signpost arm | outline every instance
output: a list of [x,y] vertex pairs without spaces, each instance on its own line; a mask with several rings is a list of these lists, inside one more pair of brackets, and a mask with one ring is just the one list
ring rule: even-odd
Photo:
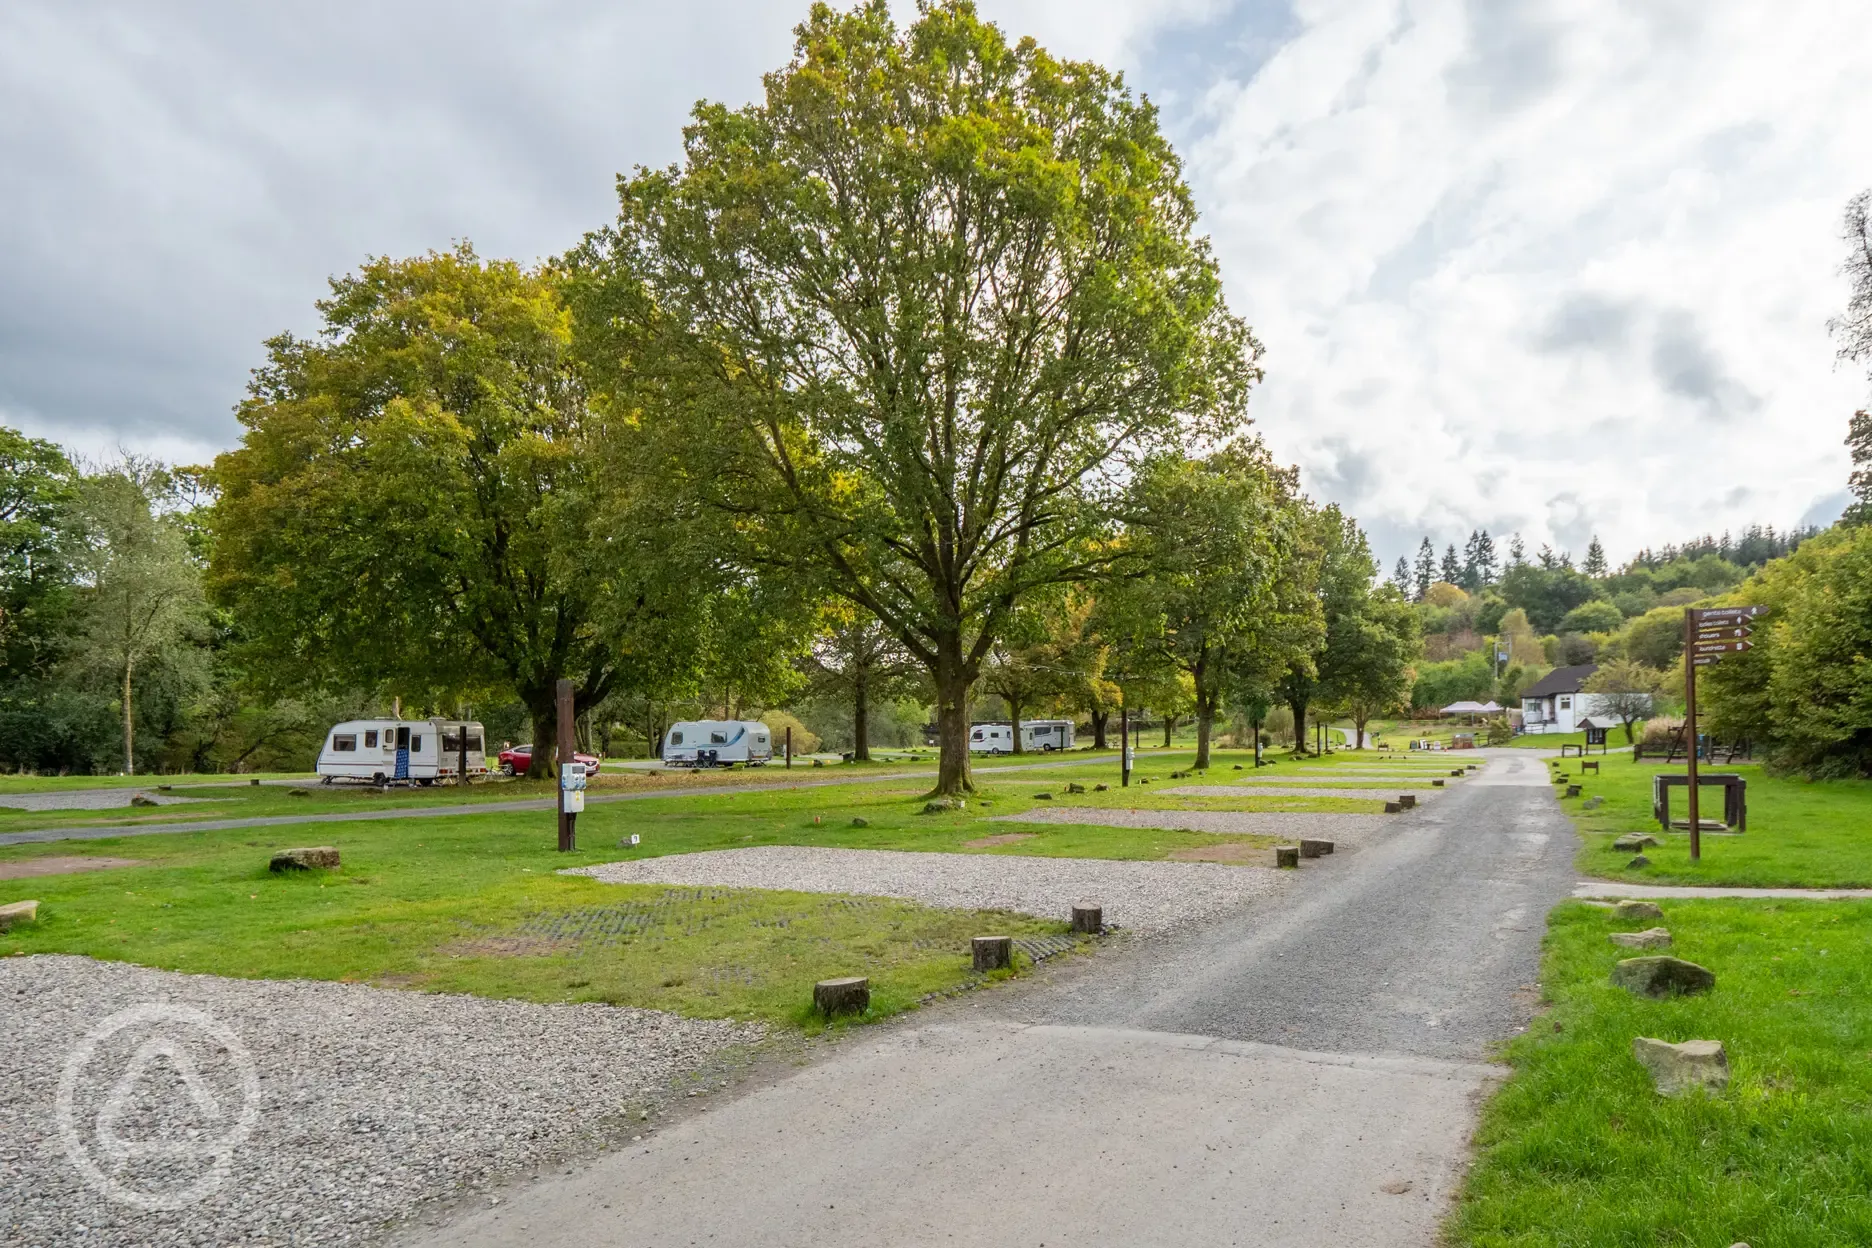
[[574,759],[576,742],[573,682],[568,679],[560,679],[556,685],[557,707],[558,765],[557,772],[558,851],[569,852],[575,849],[575,815],[567,810],[567,793],[564,779]]
[[1685,607],[1685,638],[1684,661],[1686,704],[1686,733],[1688,750],[1687,771],[1687,800],[1691,861],[1700,861],[1699,758],[1696,701],[1696,669],[1695,658],[1698,612],[1695,608]]

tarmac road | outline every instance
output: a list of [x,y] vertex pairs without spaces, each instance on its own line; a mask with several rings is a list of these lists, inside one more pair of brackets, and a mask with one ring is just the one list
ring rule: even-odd
[[827,1059],[580,1167],[513,1190],[498,1203],[403,1237],[408,1244],[483,1247],[871,1244],[903,1245],[1252,1245],[1258,1248],[1429,1248],[1462,1172],[1477,1104],[1503,1071],[1487,1062],[1492,1045],[1524,1026],[1533,1008],[1543,914],[1572,888],[1574,833],[1553,802],[1542,759],[1508,749],[1438,803],[1401,817],[1387,842],[1308,863],[1295,885],[1193,932],[1132,946],[1031,985],[986,993],[850,1040]]

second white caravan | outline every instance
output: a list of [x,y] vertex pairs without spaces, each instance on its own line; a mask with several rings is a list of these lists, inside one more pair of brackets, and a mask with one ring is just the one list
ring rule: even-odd
[[680,721],[668,729],[662,748],[662,762],[672,766],[730,766],[735,763],[751,766],[762,765],[772,760],[773,753],[771,728],[759,721],[711,721]]

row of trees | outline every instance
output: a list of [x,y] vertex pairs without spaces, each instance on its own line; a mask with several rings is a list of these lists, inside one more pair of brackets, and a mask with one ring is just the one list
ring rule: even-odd
[[1222,299],[1220,276],[1156,112],[1104,69],[1010,42],[958,0],[899,30],[881,2],[841,14],[818,6],[798,30],[795,55],[749,107],[698,106],[678,165],[622,179],[618,220],[545,266],[483,260],[467,247],[409,260],[376,259],[334,285],[315,338],[276,337],[239,413],[246,435],[208,471],[208,589],[238,624],[244,665],[273,697],[339,687],[393,689],[415,703],[517,695],[549,740],[554,682],[569,676],[581,711],[613,699],[697,696],[725,709],[767,705],[807,679],[849,694],[861,727],[871,700],[919,687],[936,709],[942,793],[967,790],[971,703],[995,692],[1013,711],[1063,700],[1101,718],[1116,701],[1186,687],[1205,756],[1221,708],[1336,706],[1366,716],[1402,697],[1414,648],[1414,620],[1395,591],[1372,589],[1376,566],[1354,521],[1306,498],[1245,427],[1261,347]]

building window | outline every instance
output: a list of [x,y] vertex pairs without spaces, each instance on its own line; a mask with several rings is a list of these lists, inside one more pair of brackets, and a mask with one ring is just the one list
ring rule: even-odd
[[1571,697],[1563,696],[1558,699],[1558,705],[1560,709],[1571,709]]

